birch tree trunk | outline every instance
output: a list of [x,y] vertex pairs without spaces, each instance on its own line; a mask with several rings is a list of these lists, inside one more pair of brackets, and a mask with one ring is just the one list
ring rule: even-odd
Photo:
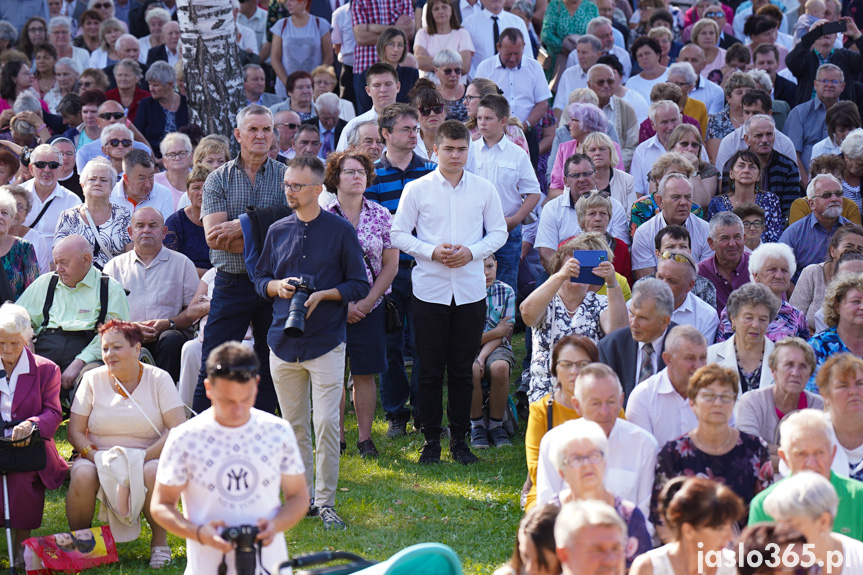
[[181,34],[183,65],[190,117],[190,121],[201,126],[206,134],[220,134],[226,136],[235,148],[236,142],[233,133],[236,114],[245,104],[242,80],[242,70],[239,62],[236,31],[230,0],[177,0],[177,11]]

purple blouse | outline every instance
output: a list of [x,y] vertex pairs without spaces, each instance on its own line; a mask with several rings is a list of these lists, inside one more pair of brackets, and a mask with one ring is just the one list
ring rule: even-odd
[[[766,337],[775,343],[787,337],[799,337],[809,341],[810,333],[805,315],[783,299],[776,319],[769,324]],[[717,343],[730,339],[734,334],[731,323],[727,313],[727,309],[723,309],[720,316],[720,321],[716,336]]]
[[[392,221],[392,217],[389,210],[378,204],[364,198],[359,218],[355,227],[363,253],[371,264],[375,278],[379,275],[383,267],[382,258],[384,250],[393,248],[390,236]],[[324,209],[343,218],[348,219],[342,210],[337,198]],[[368,263],[364,263],[370,286],[374,283],[371,270],[369,268]],[[375,302],[373,309],[380,305],[382,297]],[[385,293],[391,293],[391,285]]]

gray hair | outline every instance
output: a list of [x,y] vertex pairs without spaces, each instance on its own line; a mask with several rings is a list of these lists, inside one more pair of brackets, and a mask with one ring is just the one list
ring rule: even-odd
[[63,16],[55,16],[50,19],[47,26],[47,30],[49,34],[58,28],[67,28],[71,31],[72,24],[70,18]]
[[593,74],[594,70],[600,71],[598,70],[605,70],[613,75],[614,71],[611,67],[606,64],[597,63],[592,66],[588,71],[587,76],[589,82]]
[[677,62],[668,67],[667,77],[670,79],[673,75],[679,75],[684,77],[686,82],[694,86],[698,80],[698,76],[693,67],[689,62]]
[[555,544],[558,549],[566,548],[576,544],[576,539],[580,530],[589,527],[610,527],[617,528],[620,532],[621,545],[625,543],[628,531],[625,523],[615,509],[606,503],[596,500],[581,500],[564,504],[556,520],[554,530]]
[[596,362],[586,366],[581,370],[579,375],[576,379],[574,386],[573,395],[576,400],[580,402],[584,401],[583,390],[585,380],[589,377],[596,379],[608,379],[612,381],[616,384],[618,395],[622,395],[624,391],[618,375],[612,368],[603,363]]
[[838,185],[841,190],[841,183],[836,177],[831,174],[819,174],[811,179],[807,187],[806,193],[807,199],[813,199],[816,194],[816,184],[821,181],[825,180],[829,180],[833,182]]
[[10,23],[4,20],[0,20],[0,40],[8,40],[10,47],[14,47],[17,41],[18,37],[18,33],[16,28]]
[[66,66],[70,68],[79,76],[82,72],[80,65],[77,61],[68,57],[64,57],[57,60],[55,64],[55,69],[60,66]]
[[738,288],[731,293],[728,299],[726,308],[729,319],[735,319],[742,310],[744,306],[754,306],[763,305],[768,309],[769,323],[775,320],[781,305],[780,301],[767,286],[759,283],[749,282]]
[[709,237],[715,241],[718,227],[737,226],[740,230],[742,235],[745,231],[741,218],[732,212],[728,211],[723,211],[715,214],[711,219],[709,223]]
[[134,134],[124,124],[111,124],[102,129],[100,137],[100,142],[102,146],[106,146],[109,140],[112,139],[112,135],[119,132],[124,137],[131,140],[134,140]]
[[36,113],[41,116],[42,114],[42,109],[38,98],[31,91],[25,91],[17,96],[13,105],[13,110],[16,115],[24,111],[28,111]]
[[108,171],[111,175],[111,180],[112,184],[117,182],[118,176],[117,172],[109,161],[105,157],[99,156],[88,161],[82,170],[79,179],[82,187],[91,174],[92,172],[100,170]]
[[534,11],[534,7],[533,3],[528,0],[516,0],[511,7],[511,11],[518,10],[522,12],[529,21],[533,19]]
[[115,64],[115,70],[119,67],[123,67],[128,69],[136,78],[139,83],[143,77],[143,73],[140,66],[140,63],[135,60],[127,58],[121,60]]
[[670,107],[674,109],[677,114],[677,118],[680,119],[681,117],[679,108],[677,104],[669,100],[659,100],[650,104],[649,111],[648,115],[651,123],[655,122],[655,117],[660,109]]
[[793,412],[783,419],[779,426],[780,435],[779,448],[787,455],[792,448],[794,440],[799,437],[811,437],[813,433],[819,433],[823,435],[827,444],[832,448],[835,437],[830,419],[826,412],[819,410],[808,408]]
[[137,149],[132,149],[123,157],[122,164],[125,173],[127,173],[139,166],[146,168],[153,168],[155,165],[154,161],[149,151]]
[[847,135],[841,146],[842,153],[847,157],[853,159],[859,159],[863,158],[863,129],[860,128],[856,128]]
[[351,130],[348,135],[348,146],[354,146],[359,145],[360,130],[363,126],[370,125],[374,125],[377,132],[378,126],[377,120],[368,120],[362,122],[356,123]]
[[674,310],[674,296],[669,286],[663,281],[656,278],[647,277],[640,280],[632,287],[631,306],[640,307],[645,299],[654,302],[657,313],[670,318]]
[[841,68],[834,64],[827,63],[819,66],[816,72],[816,80],[821,76],[822,72],[832,71],[833,72],[838,72],[840,76],[840,79],[843,83],[845,80],[844,73]]
[[168,145],[172,144],[178,141],[182,143],[190,155],[193,151],[193,147],[190,138],[185,134],[178,132],[171,132],[165,136],[160,144],[160,151],[163,156],[165,156]]
[[589,21],[586,30],[588,34],[593,34],[592,30],[594,30],[599,26],[606,25],[614,27],[612,21],[607,18],[601,16],[597,16]]
[[[0,308],[0,331],[18,335],[27,343],[33,336],[33,331],[31,319],[27,310],[22,306],[12,303],[4,303]],[[8,195],[8,192],[0,192],[0,195]],[[14,197],[12,200],[14,205]]]
[[786,521],[796,518],[818,519],[826,512],[835,519],[838,508],[839,500],[835,489],[829,481],[819,474],[812,471],[800,471],[777,483],[773,489],[763,501],[763,510],[775,520]]
[[762,70],[756,69],[752,69],[745,73],[769,95],[773,89],[773,84],[768,73]]
[[609,444],[608,439],[600,425],[583,417],[566,423],[566,433],[557,434],[550,446],[549,456],[552,464],[559,473],[563,470],[566,451],[570,444],[576,441],[587,440],[605,456],[608,452]]
[[171,20],[171,15],[166,9],[162,8],[153,8],[147,12],[144,19],[146,24],[150,26],[152,20],[157,18],[162,20],[166,23]]
[[236,124],[239,129],[243,129],[245,119],[249,115],[265,115],[269,117],[271,123],[274,123],[274,116],[272,111],[267,107],[256,104],[252,104],[245,107],[238,112],[236,118]]
[[676,172],[671,172],[673,173],[666,174],[660,181],[657,187],[657,192],[660,197],[664,197],[664,194],[667,187],[668,182],[673,179],[677,179],[685,181],[692,191],[692,185],[687,176]]
[[336,111],[337,113],[340,109],[340,100],[339,96],[331,92],[327,92],[319,96],[315,102],[315,108],[318,113],[323,110]]
[[119,52],[121,50],[120,46],[122,41],[128,39],[132,40],[139,45],[138,40],[135,36],[131,34],[125,33],[117,37],[114,44],[114,49]]
[[463,66],[463,59],[459,53],[450,49],[442,49],[433,57],[433,66],[436,67],[441,68],[448,65],[455,66]]
[[165,85],[174,85],[176,82],[176,72],[173,66],[163,61],[158,61],[151,65],[146,74],[146,80],[149,82],[158,82]]
[[788,266],[791,277],[796,273],[797,265],[795,256],[793,250],[786,244],[779,242],[772,242],[770,243],[762,243],[750,254],[748,270],[751,276],[758,273],[769,259],[781,258],[785,260]]
[[253,63],[249,63],[242,67],[243,75],[243,80],[246,81],[247,73],[252,70],[259,70],[263,71],[263,68],[258,64]]
[[596,52],[602,52],[602,43],[597,37],[593,35],[588,33],[581,36],[577,39],[576,44],[590,44]]
[[669,331],[664,342],[664,346],[669,352],[673,356],[678,348],[679,342],[686,341],[695,345],[703,345],[706,349],[707,345],[707,341],[704,335],[695,327],[691,325],[678,325]]
[[744,124],[743,129],[743,135],[747,136],[750,135],[751,125],[754,121],[758,120],[762,120],[767,121],[775,128],[775,123],[774,119],[770,116],[765,114],[754,114],[747,119]]
[[0,208],[5,207],[9,213],[11,218],[14,219],[17,214],[17,204],[15,199],[11,192],[7,189],[0,188]]
[[62,153],[57,148],[52,145],[48,144],[40,144],[33,149],[31,153],[31,163],[33,160],[32,159],[35,155],[45,153],[56,154],[58,161],[62,163]]

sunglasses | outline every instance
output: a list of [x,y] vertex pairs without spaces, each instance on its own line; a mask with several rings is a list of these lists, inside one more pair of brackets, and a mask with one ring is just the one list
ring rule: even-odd
[[47,167],[52,170],[57,169],[62,165],[58,162],[54,161],[49,162],[47,161],[36,161],[30,163],[38,169],[43,169]]
[[117,120],[123,118],[126,114],[119,112],[115,112],[111,113],[100,113],[99,118],[106,120]]
[[299,124],[293,123],[279,123],[275,124],[276,127],[287,126],[288,128],[292,130],[296,130],[299,126]]
[[445,107],[444,105],[435,105],[435,106],[419,108],[419,112],[422,116],[427,117],[433,114],[443,114]]
[[660,256],[661,259],[666,260],[672,260],[678,263],[684,264],[691,265],[695,267],[689,259],[682,255],[678,253],[673,253],[669,251],[664,251]]
[[92,8],[97,9],[106,9],[111,7],[113,5],[110,3],[97,3],[92,6]]
[[218,364],[207,372],[210,377],[225,377],[237,380],[248,380],[254,378],[258,373],[259,369],[258,365],[244,365],[230,366]]
[[724,17],[724,12],[710,12],[704,14],[704,17],[709,18],[720,18]]
[[111,147],[117,147],[121,145],[125,148],[132,147],[132,141],[128,139],[112,139],[107,142]]
[[462,75],[463,69],[460,67],[456,68],[444,68],[440,70],[446,75],[449,75],[454,73],[458,75]]

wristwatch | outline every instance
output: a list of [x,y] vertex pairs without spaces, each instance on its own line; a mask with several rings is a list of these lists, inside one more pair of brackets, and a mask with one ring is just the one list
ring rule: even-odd
[[176,324],[174,320],[169,318],[168,320],[169,324],[169,329],[171,330],[175,330],[176,328]]

